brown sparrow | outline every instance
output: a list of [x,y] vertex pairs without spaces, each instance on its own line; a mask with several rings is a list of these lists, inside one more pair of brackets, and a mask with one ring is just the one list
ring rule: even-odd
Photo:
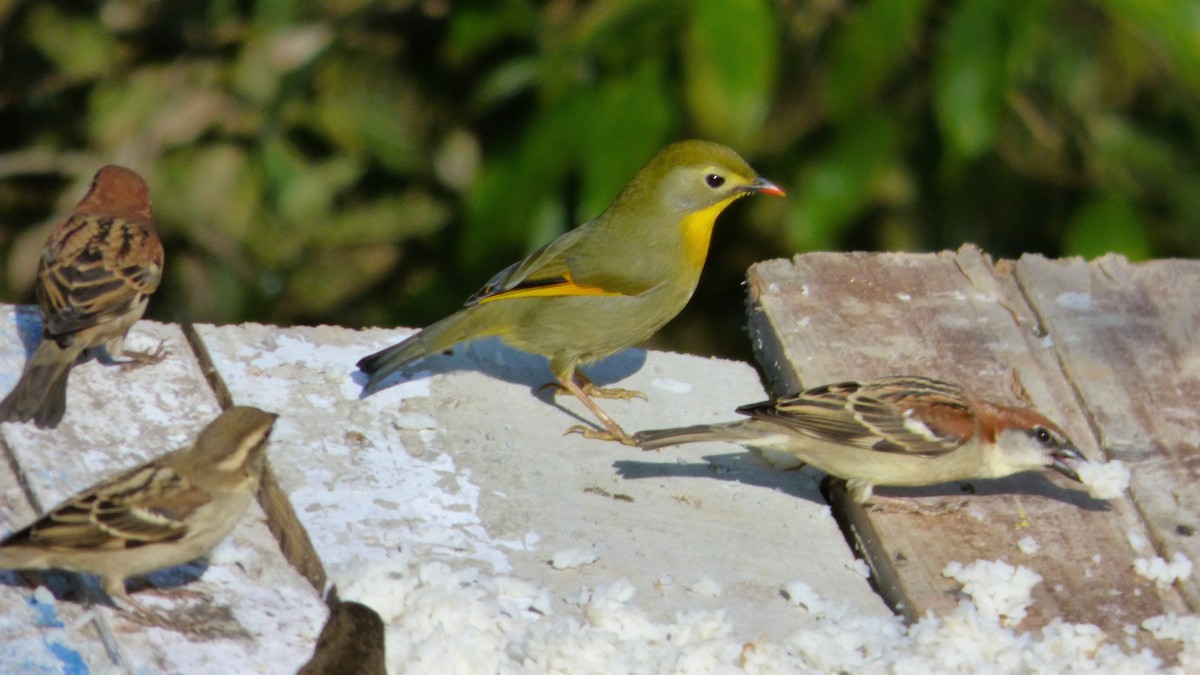
[[112,599],[140,608],[126,593],[124,579],[185,563],[207,553],[233,529],[257,492],[266,456],[266,446],[276,415],[251,407],[232,407],[201,431],[195,442],[113,476],[67,499],[26,527],[0,541],[0,569],[57,569],[99,575],[104,590]]
[[[17,385],[0,404],[0,421],[34,421],[39,428],[55,428],[65,414],[67,381],[70,369],[84,351],[104,345],[112,358],[121,357],[125,334],[144,312],[149,298],[159,284],[162,275],[164,252],[155,228],[146,184],[138,174],[122,167],[109,165],[98,170],[86,195],[71,212],[54,226],[39,260],[36,295],[42,318],[42,340],[26,365]],[[130,354],[138,361],[151,361],[157,357]]]
[[639,432],[633,436],[642,449],[650,450],[676,444],[703,441],[729,441],[753,448],[782,451],[833,476],[846,480],[852,499],[860,504],[869,500],[874,486],[923,486],[963,480],[997,478],[1027,471],[1051,468],[1075,480],[1081,480],[1072,464],[1086,461],[1058,426],[1034,410],[1001,405],[973,397],[956,384],[924,377],[898,376],[863,382],[845,382],[823,386],[736,409],[751,419],[726,423]]

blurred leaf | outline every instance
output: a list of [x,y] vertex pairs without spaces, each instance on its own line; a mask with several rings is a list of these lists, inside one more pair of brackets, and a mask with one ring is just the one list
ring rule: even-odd
[[31,5],[26,31],[28,39],[42,54],[59,68],[61,75],[71,80],[82,80],[97,77],[109,71],[117,59],[117,44],[112,34],[94,17],[75,17],[63,14],[50,3],[37,3]]
[[462,65],[503,41],[517,38],[532,39],[540,18],[532,3],[525,0],[502,0],[498,2],[489,2],[480,7],[461,6],[452,14],[449,24],[449,32],[446,48],[447,56],[452,64]]
[[860,7],[837,31],[833,37],[828,58],[828,71],[824,83],[834,118],[857,114],[862,106],[871,104],[889,75],[906,64],[909,57],[916,48],[928,0],[914,0],[903,2],[888,0],[871,0]]
[[1004,73],[1003,13],[1005,4],[991,0],[964,0],[948,20],[939,46],[934,71],[934,109],[938,123],[950,151],[965,159],[971,159],[985,151],[990,143],[996,119],[1003,105],[1005,84]]
[[332,39],[332,33],[328,26],[317,24],[311,24],[283,28],[251,30],[232,68],[232,83],[235,91],[256,104],[264,105],[273,101],[278,96],[285,77],[296,70],[307,65],[327,47]]
[[666,145],[675,122],[674,105],[668,94],[666,69],[658,59],[649,59],[626,78],[614,79],[590,95],[589,120],[578,129],[578,162],[582,177],[582,193],[575,222],[581,222],[598,216],[616,196],[640,166]]
[[390,244],[432,233],[443,227],[450,214],[445,205],[437,201],[427,193],[419,191],[412,191],[397,197],[388,197],[334,212],[327,227],[319,230],[313,243],[323,248],[357,245]]
[[225,260],[238,260],[240,248],[260,214],[264,191],[260,175],[250,165],[245,150],[233,144],[214,144],[177,151],[168,156],[160,168],[162,191],[154,196],[153,201],[157,219],[171,224],[203,249]]
[[1119,27],[1140,33],[1145,47],[1165,59],[1192,91],[1193,96],[1200,92],[1200,7],[1195,0],[1100,0],[1099,4],[1107,9]]
[[896,158],[900,134],[892,121],[884,117],[863,117],[841,129],[829,150],[805,170],[799,181],[799,189],[792,201],[795,206],[787,228],[788,246],[794,251],[835,249],[837,238],[848,223],[870,205],[873,185],[877,179],[892,180],[890,169]]
[[1068,226],[1063,242],[1064,252],[1068,255],[1079,255],[1090,259],[1112,252],[1121,253],[1131,260],[1144,260],[1151,257],[1151,247],[1143,224],[1133,206],[1129,201],[1118,196],[1095,197],[1078,209]]
[[245,122],[243,111],[230,96],[215,87],[216,72],[213,64],[199,62],[181,66],[141,69],[122,81],[99,83],[93,91],[90,103],[90,127],[97,144],[106,151],[116,150],[135,138],[144,143],[143,150],[148,154],[192,142],[217,126],[237,131]]
[[357,295],[379,282],[392,268],[399,258],[398,250],[389,246],[372,245],[366,246],[322,251],[289,277],[288,289],[281,301],[288,311],[285,315],[324,315],[336,309],[348,299]]
[[691,4],[691,15],[686,36],[683,64],[688,105],[702,135],[736,146],[746,152],[756,149],[759,134],[773,96],[779,58],[779,27],[775,19],[773,5],[765,0],[697,0]]
[[429,114],[415,92],[408,88],[402,75],[389,68],[387,64],[374,62],[365,54],[357,61],[346,58],[335,59],[324,65],[316,78],[317,97],[313,107],[318,131],[352,154],[368,154],[390,169],[397,172],[411,171],[428,165],[428,157],[420,141],[423,131],[424,115]]
[[335,156],[325,161],[313,162],[305,158],[288,141],[275,137],[265,145],[263,155],[268,192],[272,198],[274,209],[282,219],[300,225],[304,232],[314,231],[322,227],[312,223],[323,219],[333,207],[334,201],[341,192],[358,180],[362,172],[361,163],[353,156]]

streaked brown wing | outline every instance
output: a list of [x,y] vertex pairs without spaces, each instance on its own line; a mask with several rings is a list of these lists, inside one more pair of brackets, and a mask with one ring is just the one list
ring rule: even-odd
[[737,410],[754,418],[769,420],[799,433],[850,446],[884,452],[898,452],[922,455],[944,454],[960,447],[974,433],[974,421],[961,388],[951,383],[919,377],[891,377],[865,382],[843,382],[819,387],[771,401],[743,407]]
[[25,544],[56,548],[103,550],[131,548],[150,543],[179,540],[187,533],[186,518],[212,499],[207,492],[193,486],[169,467],[155,461],[130,470],[59,505],[30,526],[10,537],[2,545]]
[[48,337],[68,335],[125,314],[135,305],[144,301],[157,287],[161,279],[163,259],[162,245],[152,228],[129,218],[77,214],[60,223],[43,253],[39,266],[38,301],[46,321],[43,330]]

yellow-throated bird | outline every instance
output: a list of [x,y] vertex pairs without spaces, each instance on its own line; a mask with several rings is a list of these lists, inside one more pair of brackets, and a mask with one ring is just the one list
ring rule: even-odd
[[715,219],[731,202],[752,192],[783,196],[784,190],[759,176],[734,150],[711,142],[691,140],[671,144],[650,159],[599,217],[566,233],[495,276],[457,312],[401,342],[360,360],[357,365],[369,378],[364,391],[370,394],[383,379],[419,360],[476,337],[495,336],[516,349],[548,356],[552,373],[560,386],[577,397],[605,427],[605,432],[573,426],[587,437],[634,442],[591,398],[630,398],[639,392],[599,388],[578,371],[579,366],[605,357],[651,336],[683,308],[694,291],[707,254]]

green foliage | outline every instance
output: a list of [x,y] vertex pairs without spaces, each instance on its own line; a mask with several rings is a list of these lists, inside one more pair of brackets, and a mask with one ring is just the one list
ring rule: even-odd
[[[606,2],[339,0],[323,3],[155,3],[127,0],[83,4],[60,1],[0,4],[0,124],[0,290],[7,299],[28,299],[34,263],[47,220],[69,208],[96,167],[111,162],[129,165],[146,175],[167,249],[167,279],[150,313],[173,320],[421,324],[445,314],[496,271],[553,236],[600,213],[640,164],[671,140],[700,136],[730,144],[790,193],[787,201],[751,200],[723,216],[702,288],[733,289],[749,261],[812,249],[943,248],[973,240],[998,255],[1124,253],[1133,258],[1200,255],[1200,16],[1194,0],[1071,0],[809,3],[786,0],[617,0]],[[695,302],[679,325],[708,327],[725,341],[708,349],[743,354],[740,306]]]

